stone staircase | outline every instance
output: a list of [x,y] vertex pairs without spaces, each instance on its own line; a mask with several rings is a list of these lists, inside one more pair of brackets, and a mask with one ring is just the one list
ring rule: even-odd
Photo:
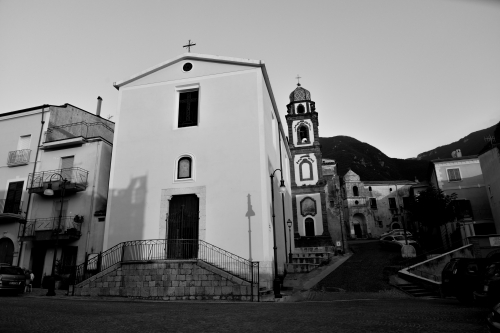
[[307,273],[328,262],[335,254],[335,246],[324,246],[322,247],[309,247],[295,248],[292,257],[292,263],[287,264],[287,270],[288,274],[293,273]]
[[440,298],[440,295],[435,292],[436,291],[429,290],[415,284],[409,283],[400,283],[395,285],[398,289],[414,297],[422,298],[435,299]]

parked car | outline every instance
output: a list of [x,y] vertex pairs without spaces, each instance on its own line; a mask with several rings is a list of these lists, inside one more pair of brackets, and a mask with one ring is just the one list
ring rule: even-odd
[[[379,242],[381,248],[385,248],[397,250],[401,250],[402,246],[406,244],[405,237],[400,235],[389,235],[380,239]],[[418,242],[415,241],[411,239],[407,239],[408,244],[413,246],[417,250],[419,246]]]
[[489,264],[491,264],[492,260],[487,258],[453,258],[446,264],[441,273],[442,281],[441,287],[443,295],[446,297],[455,297],[460,301],[466,303],[474,301],[474,292],[482,283],[484,275]]
[[[389,236],[404,236],[404,230],[402,229],[394,229],[390,231],[382,234],[380,237],[381,238],[391,235]],[[406,231],[407,238],[410,237],[410,238],[412,237],[412,233],[408,231]]]
[[26,280],[25,274],[24,270],[19,267],[6,264],[0,264],[0,291],[12,292],[16,293],[20,293],[24,292]]
[[492,310],[489,314],[487,318],[487,322],[488,326],[490,332],[500,332],[500,303],[495,306],[494,306]]
[[482,283],[476,290],[474,293],[474,297],[476,300],[491,304],[495,304],[500,302],[500,262],[494,262],[489,265],[486,269]]

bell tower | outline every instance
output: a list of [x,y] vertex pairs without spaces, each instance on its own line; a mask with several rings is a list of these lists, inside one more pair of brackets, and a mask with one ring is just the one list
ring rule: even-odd
[[322,156],[320,148],[318,129],[318,115],[316,111],[315,102],[311,100],[311,94],[298,83],[296,88],[289,96],[290,102],[287,106],[287,113],[286,118],[288,129],[289,146],[292,154],[291,164],[292,188],[292,199],[294,215],[294,226],[295,238],[300,240],[295,242],[297,247],[310,246],[331,245],[331,237],[328,229],[325,188],[327,182],[323,179],[322,168]]

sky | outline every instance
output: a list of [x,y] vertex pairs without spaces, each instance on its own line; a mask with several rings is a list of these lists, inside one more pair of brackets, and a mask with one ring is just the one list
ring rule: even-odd
[[182,47],[190,40],[196,44],[191,51],[198,53],[261,60],[266,64],[275,98],[284,124],[289,95],[295,88],[299,74],[302,86],[310,91],[319,115],[319,132],[321,137],[345,135],[373,145],[390,157],[407,158],[457,140],[473,132],[500,122],[500,0],[312,0],[308,1],[260,0],[245,1],[235,0],[166,1],[92,0],[81,1],[65,0],[0,0],[0,114],[44,104],[60,105],[68,102],[94,114],[98,95],[103,98],[101,115],[118,122],[118,91],[111,85],[187,51]]

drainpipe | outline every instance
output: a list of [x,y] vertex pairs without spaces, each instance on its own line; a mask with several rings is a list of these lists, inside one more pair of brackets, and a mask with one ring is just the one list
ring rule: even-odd
[[[41,120],[41,124],[39,138],[36,152],[34,165],[33,169],[33,173],[31,179],[31,183],[30,188],[33,188],[34,180],[34,175],[36,171],[37,164],[39,152],[39,148],[40,148],[43,131],[44,123],[45,123],[44,116],[44,110],[47,105],[48,104],[46,104],[42,106]],[[22,236],[26,235],[25,234],[27,221],[29,211],[31,205],[32,193],[29,193],[28,202],[27,201],[26,212],[26,220],[24,224]],[[21,256],[24,243],[22,240],[21,243],[18,257],[18,261],[17,266],[21,265],[20,264]]]

